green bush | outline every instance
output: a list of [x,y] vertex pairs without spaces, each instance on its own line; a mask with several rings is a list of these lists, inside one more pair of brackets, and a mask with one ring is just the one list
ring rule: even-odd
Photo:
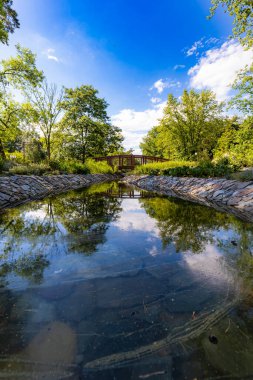
[[103,161],[97,162],[91,159],[88,159],[86,162],[86,166],[90,174],[111,174],[115,173],[115,168],[114,168],[109,165],[108,165],[106,161]]
[[26,165],[18,165],[13,167],[9,169],[9,173],[15,175],[42,175],[51,171],[51,169],[49,165],[45,164],[28,164]]
[[137,166],[134,171],[135,174],[162,175],[175,176],[180,177],[180,176],[203,177],[227,177],[237,170],[238,166],[230,164],[227,159],[223,159],[215,163],[209,161],[205,161],[197,163],[196,162],[178,161],[171,161],[160,163],[153,163],[140,166]]
[[232,173],[236,171],[238,167],[230,164],[223,160],[216,163],[208,162],[204,162],[200,163],[195,167],[186,167],[186,166],[175,168],[168,169],[164,171],[163,175],[175,176],[179,176],[202,177],[206,178],[211,177],[229,177]]
[[138,174],[159,175],[163,175],[166,170],[169,170],[173,168],[186,167],[193,167],[197,165],[197,163],[196,162],[186,161],[165,161],[167,162],[150,163],[143,165],[137,165],[133,173]]

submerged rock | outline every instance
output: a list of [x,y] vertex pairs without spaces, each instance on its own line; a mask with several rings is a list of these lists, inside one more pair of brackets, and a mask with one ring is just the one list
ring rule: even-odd
[[253,355],[253,341],[232,321],[228,318],[225,319],[216,326],[212,328],[211,336],[215,336],[217,340],[215,345],[206,335],[202,343],[208,360],[213,367],[225,373],[228,373],[239,378],[249,376],[253,376],[253,363],[252,359]]
[[1,377],[14,379],[40,379],[55,380],[64,378],[65,379],[75,379],[75,366],[73,365],[76,355],[76,336],[74,332],[70,327],[63,323],[58,321],[54,321],[46,326],[36,335],[22,352],[14,356],[0,360],[0,369]]

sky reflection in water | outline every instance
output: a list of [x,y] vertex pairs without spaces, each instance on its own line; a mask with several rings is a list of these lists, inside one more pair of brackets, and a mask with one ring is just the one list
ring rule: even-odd
[[233,378],[253,376],[253,365],[250,359],[253,353],[253,294],[252,290],[253,252],[253,226],[226,214],[195,204],[176,199],[135,191],[136,198],[129,198],[129,189],[125,188],[124,198],[118,198],[118,183],[96,185],[90,188],[31,203],[2,213],[0,221],[0,274],[1,291],[0,296],[0,377],[18,378],[19,374],[28,379],[35,373],[37,378],[58,379],[63,377],[77,379],[131,379],[150,378],[169,379],[218,378],[222,376]]

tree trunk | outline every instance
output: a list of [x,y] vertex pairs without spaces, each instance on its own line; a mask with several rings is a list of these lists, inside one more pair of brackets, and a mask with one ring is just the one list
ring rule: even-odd
[[1,138],[0,140],[0,156],[4,161],[6,158],[6,156],[4,150],[3,144]]
[[47,140],[47,156],[49,162],[51,158],[51,144],[50,137],[48,137]]

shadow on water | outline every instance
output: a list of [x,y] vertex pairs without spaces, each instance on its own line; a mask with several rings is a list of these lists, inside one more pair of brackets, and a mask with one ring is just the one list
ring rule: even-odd
[[218,379],[253,378],[253,259],[253,225],[241,221],[230,215],[202,206],[177,199],[164,197],[139,191],[117,183],[108,183],[31,203],[2,213],[0,221],[0,378],[25,379]]

